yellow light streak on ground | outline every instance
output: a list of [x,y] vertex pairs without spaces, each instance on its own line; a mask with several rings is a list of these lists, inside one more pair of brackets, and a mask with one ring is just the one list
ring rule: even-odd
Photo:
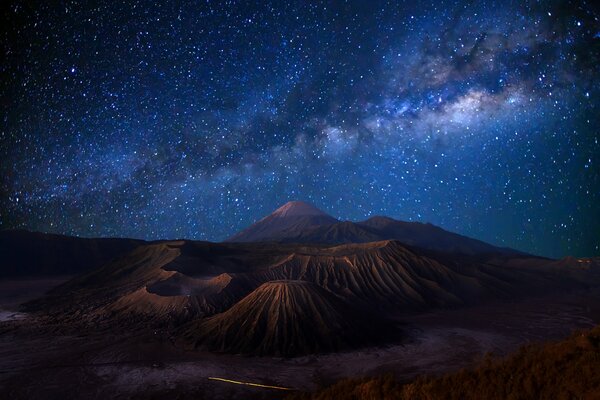
[[218,381],[235,384],[242,385],[272,389],[283,390],[295,390],[292,388],[282,387],[278,386],[266,385],[255,383],[239,381],[224,378],[214,377],[208,377],[209,380]]

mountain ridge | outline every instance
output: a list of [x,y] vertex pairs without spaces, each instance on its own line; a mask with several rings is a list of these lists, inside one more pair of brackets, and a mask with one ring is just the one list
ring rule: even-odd
[[[167,329],[176,340],[218,351],[265,355],[296,355],[315,352],[327,352],[384,340],[369,335],[370,324],[355,321],[359,314],[369,315],[374,324],[386,324],[392,319],[433,309],[442,309],[529,296],[550,291],[586,288],[600,281],[600,271],[592,260],[567,259],[563,261],[500,254],[471,256],[429,251],[409,247],[395,239],[365,243],[323,244],[264,243],[223,243],[176,241],[144,244],[96,269],[74,278],[49,292],[46,296],[26,304],[24,311],[51,318],[53,324],[57,322],[71,324],[76,330],[78,326],[102,326],[113,331],[144,328]],[[329,332],[344,332],[354,326],[356,330],[343,340],[331,339]],[[271,309],[271,303],[279,301],[284,292],[291,293],[284,308]],[[295,332],[288,340],[279,334],[280,330]],[[314,332],[310,326],[320,318],[323,322]],[[254,292],[261,295],[250,301],[243,301]],[[313,335],[317,342],[314,347],[309,343]],[[233,338],[245,338],[238,346]],[[274,291],[257,290],[264,285]],[[270,310],[265,316],[256,310]],[[288,285],[280,282],[301,282]]]
[[526,254],[520,251],[505,247],[500,247],[472,238],[449,231],[430,223],[400,221],[386,216],[373,216],[363,221],[341,221],[327,214],[308,203],[292,201],[285,204],[270,214],[224,241],[225,242],[263,242],[340,244],[345,243],[362,243],[386,240],[397,240],[407,245],[430,250],[466,254],[472,255],[489,253],[510,254]]
[[149,243],[143,240],[124,238],[87,238],[49,233],[35,232],[19,229],[0,230],[0,259],[2,263],[0,270],[0,278],[15,277],[71,275],[87,272],[104,264],[115,258],[121,257],[141,245]]

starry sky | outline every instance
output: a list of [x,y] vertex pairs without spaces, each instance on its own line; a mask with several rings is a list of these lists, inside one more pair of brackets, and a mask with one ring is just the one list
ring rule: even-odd
[[291,199],[308,201],[339,219],[360,220],[375,215],[427,222],[496,244],[553,257],[600,255],[600,67],[600,14],[591,1],[288,1],[142,1],[3,2],[0,29],[2,54],[0,92],[2,108],[0,139],[0,229],[18,228],[84,236],[120,236],[150,239],[173,238],[221,241]]

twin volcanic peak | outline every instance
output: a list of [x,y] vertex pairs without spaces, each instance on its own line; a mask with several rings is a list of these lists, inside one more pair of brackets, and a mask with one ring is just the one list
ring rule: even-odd
[[[93,257],[100,251],[103,259],[79,261],[76,269],[83,273],[27,305],[27,311],[51,317],[53,327],[58,319],[65,324],[99,326],[125,330],[151,327],[166,330],[182,345],[213,351],[260,355],[294,356],[312,353],[322,353],[399,340],[402,336],[394,322],[401,315],[437,308],[453,307],[532,294],[573,288],[600,281],[600,276],[592,264],[571,260],[577,269],[557,265],[545,268],[552,261],[526,255],[446,231],[430,224],[399,221],[384,217],[374,217],[362,222],[339,221],[307,203],[290,202],[233,237],[226,243],[187,241],[132,242],[127,239],[114,239],[109,242],[74,240],[64,237],[51,237],[62,244],[55,255],[40,243],[46,243],[45,236],[9,233],[0,236],[0,250],[12,251],[12,259],[37,262],[20,253],[34,253],[33,248],[45,248],[43,265],[55,265],[63,259],[62,254]],[[136,248],[119,257],[118,252],[127,250],[131,245]],[[100,263],[110,254],[112,261]]]
[[340,221],[311,205],[301,201],[292,201],[285,204],[266,217],[260,220],[244,230],[227,239],[226,242],[277,242],[281,243],[328,244],[363,243],[387,240],[397,240],[409,246],[435,251],[470,255],[487,254],[523,254],[515,250],[497,247],[481,241],[447,231],[439,227],[426,223],[399,221],[388,217],[376,216],[360,222]]

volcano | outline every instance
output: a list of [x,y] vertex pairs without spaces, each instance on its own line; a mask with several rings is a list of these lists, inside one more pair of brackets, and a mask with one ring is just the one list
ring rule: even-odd
[[355,243],[364,243],[388,240],[396,240],[413,247],[440,252],[474,255],[481,254],[524,254],[516,250],[492,245],[479,240],[448,231],[429,223],[399,221],[388,217],[376,216],[360,222],[340,221],[309,204],[297,201],[293,201],[285,204],[268,216],[226,240],[228,242],[263,242],[270,241],[283,243],[332,244]]
[[383,324],[374,318],[368,319],[335,296],[330,292],[311,282],[294,280],[282,280],[266,282],[225,312],[185,327],[183,337],[195,347],[203,347],[213,351],[258,355],[293,356],[302,354],[332,352],[376,342],[386,333],[390,336],[392,328],[384,328]]
[[[27,310],[52,315],[55,321],[71,324],[106,324],[110,329],[173,328],[175,337],[195,347],[218,351],[260,355],[293,355],[330,351],[382,341],[385,335],[373,335],[362,315],[369,314],[373,326],[388,326],[389,319],[434,309],[453,308],[489,301],[506,300],[541,293],[585,287],[600,280],[596,268],[574,268],[557,265],[553,260],[508,255],[472,256],[418,251],[399,242],[387,241],[333,245],[317,245],[278,243],[222,243],[175,241],[141,245],[130,253],[86,274],[77,277],[53,290],[46,296],[27,305]],[[381,328],[378,332],[394,331]]]
[[315,207],[307,203],[300,201],[290,201],[279,208],[269,215],[263,218],[249,227],[227,239],[228,242],[248,242],[271,241],[279,241],[283,238],[294,237],[308,229],[323,226],[328,226],[337,222],[338,220]]
[[[105,247],[88,247],[95,252],[86,251],[95,261],[113,258],[101,266],[74,278],[25,306],[26,311],[52,316],[54,322],[70,326],[106,326],[109,330],[166,329],[176,342],[196,348],[244,354],[286,356],[330,352],[387,341],[386,333],[403,340],[389,322],[429,310],[452,308],[574,289],[585,289],[600,282],[600,272],[590,260],[569,259],[559,262],[504,249],[427,224],[399,221],[384,217],[375,217],[363,222],[340,221],[307,203],[289,202],[227,242],[217,243],[184,240],[153,242],[142,242],[116,239]],[[12,248],[11,260],[29,260],[28,247],[39,235],[17,232],[0,236],[0,248]],[[67,254],[77,254],[82,245],[97,242],[70,238],[52,237]],[[85,272],[86,261],[80,260],[76,267]],[[122,256],[114,255],[129,248],[134,248]]]

